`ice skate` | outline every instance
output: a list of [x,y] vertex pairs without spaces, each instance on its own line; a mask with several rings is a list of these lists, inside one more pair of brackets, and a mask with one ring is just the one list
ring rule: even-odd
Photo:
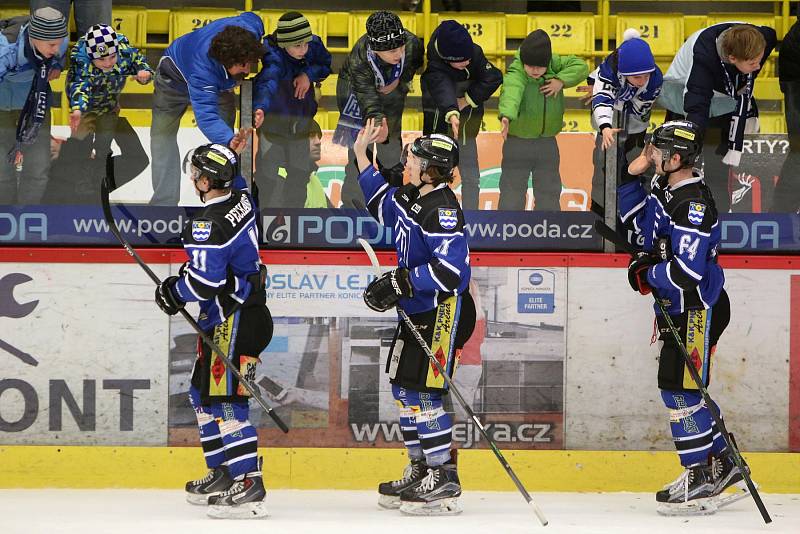
[[[208,506],[207,515],[212,518],[227,519],[253,519],[267,516],[267,512],[265,500],[265,489],[263,485],[261,470],[247,473],[243,479],[234,481],[229,489],[208,499]],[[259,470],[263,461],[259,459]]]
[[672,483],[656,493],[656,499],[659,504],[656,511],[662,515],[709,515],[715,513],[718,507],[714,498],[716,485],[711,465],[700,465],[688,468]]
[[203,478],[187,482],[185,486],[187,503],[197,505],[206,505],[210,496],[218,495],[229,488],[233,483],[228,471],[227,466],[219,466],[209,470],[208,474]]
[[[728,449],[719,457],[712,457],[712,469],[716,480],[715,493],[715,501],[717,508],[721,508],[743,499],[749,496],[750,492],[746,485],[741,471],[735,463],[732,455]],[[733,486],[738,490],[734,493],[724,493],[726,489]],[[749,467],[745,465],[745,469],[750,473]],[[757,486],[754,481],[754,486]]]
[[378,490],[380,494],[378,504],[381,508],[388,509],[397,509],[401,506],[400,495],[402,492],[416,484],[426,476],[426,466],[423,460],[412,460],[405,468],[401,479],[393,481],[380,483]]
[[457,499],[461,494],[461,488],[455,464],[448,464],[437,467],[428,467],[426,475],[420,482],[404,491],[401,495],[400,512],[409,515],[453,515],[462,512]]

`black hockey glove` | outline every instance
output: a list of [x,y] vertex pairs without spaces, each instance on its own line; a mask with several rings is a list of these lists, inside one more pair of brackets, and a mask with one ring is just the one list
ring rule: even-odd
[[661,262],[660,258],[648,252],[640,251],[633,255],[628,267],[628,280],[633,290],[638,292],[643,295],[649,294],[653,291],[647,281],[647,270],[652,266]]
[[171,315],[175,315],[182,309],[185,307],[185,303],[176,296],[173,289],[179,278],[176,276],[170,276],[163,280],[159,286],[157,286],[155,293],[155,301],[164,313]]
[[370,309],[380,312],[384,312],[390,309],[396,305],[400,297],[413,297],[413,289],[409,277],[409,270],[404,268],[399,268],[385,273],[371,282],[364,291],[363,297],[365,302]]

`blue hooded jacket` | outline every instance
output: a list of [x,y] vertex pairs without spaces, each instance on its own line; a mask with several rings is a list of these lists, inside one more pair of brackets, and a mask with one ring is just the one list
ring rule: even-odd
[[[0,109],[5,111],[22,109],[29,93],[34,75],[34,68],[25,55],[24,46],[25,39],[28,39],[28,23],[21,28],[18,39],[13,43],[9,43],[6,37],[0,32]],[[67,39],[64,39],[55,61],[56,67],[63,70],[65,65],[65,57],[67,49]]]
[[209,57],[208,53],[213,38],[228,26],[238,26],[248,30],[261,40],[264,33],[263,22],[259,16],[251,12],[245,12],[238,16],[220,19],[176,39],[165,51],[164,56],[170,58],[187,83],[190,100],[194,111],[198,126],[210,142],[227,145],[233,137],[233,132],[219,114],[218,98],[221,93],[232,90],[236,87],[236,81],[219,62]]
[[[303,99],[294,98],[294,79],[304,72],[312,83],[321,82],[331,74],[331,55],[317,35],[313,35],[309,45],[307,54],[301,59],[292,58],[283,48],[279,47],[270,35],[265,41],[266,53],[263,59],[263,68],[257,77],[254,92],[254,108],[263,109],[272,116],[278,116],[296,124],[299,118],[309,120],[316,114],[317,107],[312,86]],[[268,128],[271,124],[265,124]]]

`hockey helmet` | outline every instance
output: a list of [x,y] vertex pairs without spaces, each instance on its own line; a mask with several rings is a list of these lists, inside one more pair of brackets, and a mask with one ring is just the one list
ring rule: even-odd
[[693,165],[699,157],[702,147],[702,138],[701,131],[698,125],[692,122],[684,120],[676,120],[666,122],[657,128],[652,134],[651,143],[658,149],[662,151],[662,159],[665,163],[675,154],[680,155],[682,167],[688,167]]
[[238,157],[231,149],[223,145],[214,143],[199,146],[186,154],[183,164],[184,172],[190,174],[195,181],[204,175],[209,179],[211,189],[229,189],[238,171]]
[[451,137],[441,134],[432,134],[419,137],[404,149],[401,163],[405,165],[407,152],[409,151],[420,159],[420,170],[423,174],[429,167],[438,167],[442,172],[446,176],[450,175],[459,162],[459,150],[458,145]]

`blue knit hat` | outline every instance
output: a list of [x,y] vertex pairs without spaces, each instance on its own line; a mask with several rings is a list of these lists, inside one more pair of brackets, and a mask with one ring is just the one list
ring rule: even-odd
[[622,43],[618,49],[618,73],[625,76],[631,76],[644,74],[653,72],[656,68],[655,60],[647,42],[639,38],[632,38]]
[[434,46],[438,54],[443,61],[450,62],[461,62],[472,58],[473,54],[473,42],[471,36],[464,26],[454,20],[445,20],[439,26],[437,30],[437,35]]

